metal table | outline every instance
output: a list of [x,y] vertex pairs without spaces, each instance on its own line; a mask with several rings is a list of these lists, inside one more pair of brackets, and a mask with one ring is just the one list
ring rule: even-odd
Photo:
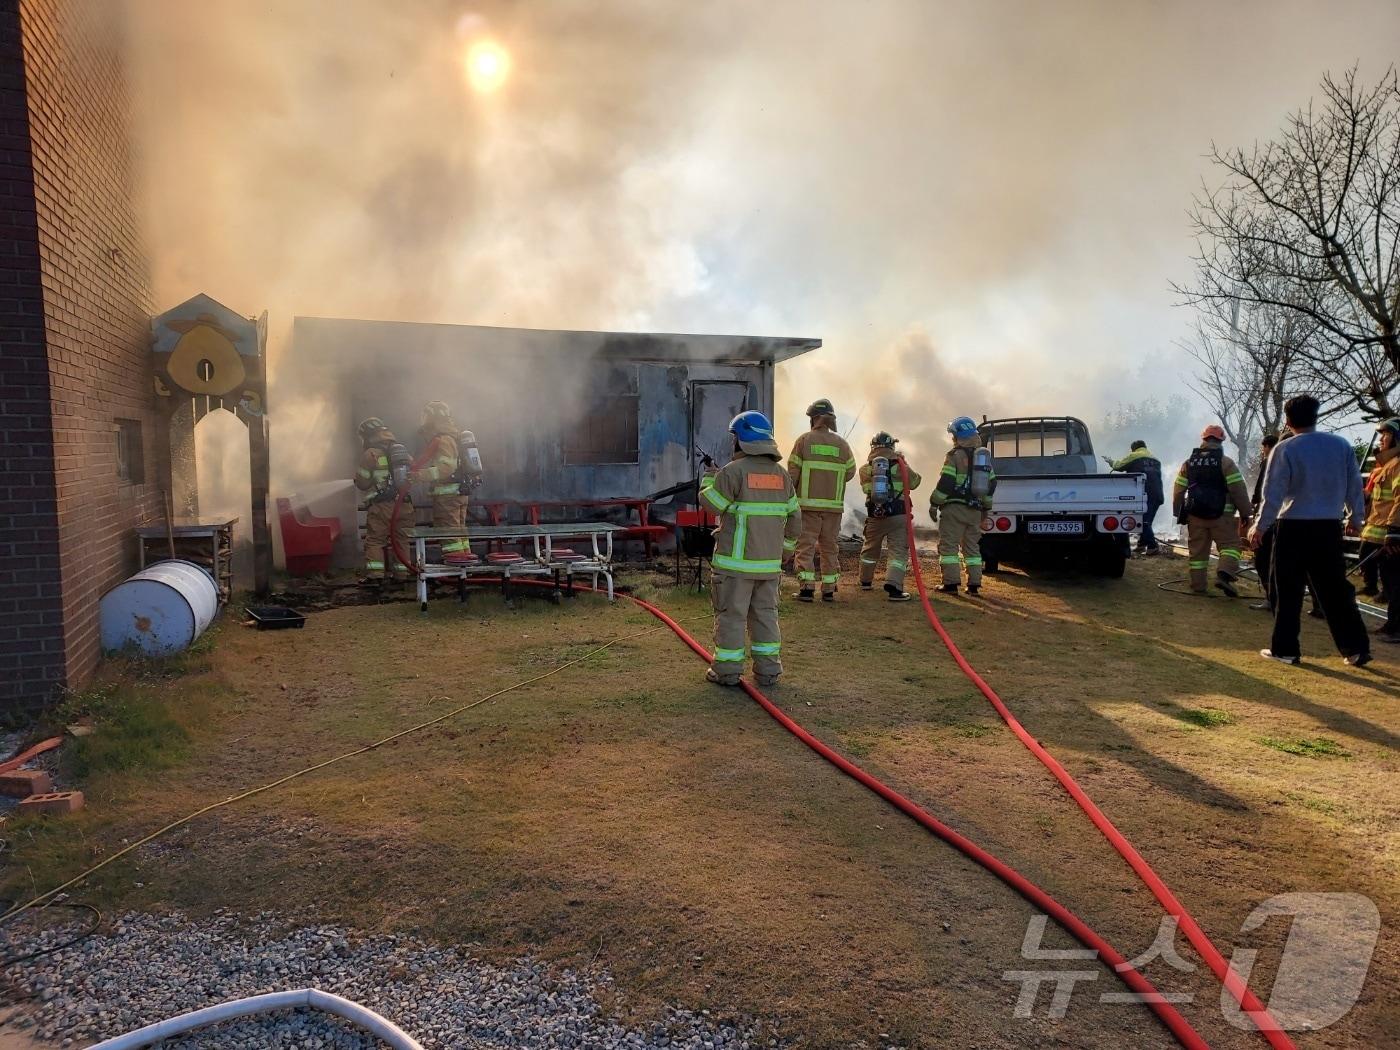
[[220,604],[227,603],[232,591],[232,541],[233,527],[239,519],[234,517],[215,521],[178,523],[169,529],[163,524],[137,527],[139,562],[139,568],[170,558],[170,534],[173,533],[176,557],[202,565],[210,571],[215,580]]
[[[575,575],[589,575],[595,588],[600,577],[605,580],[608,600],[614,599],[614,584],[611,568],[614,534],[626,530],[625,526],[600,521],[539,525],[472,525],[460,527],[416,527],[406,531],[414,546],[415,561],[420,568],[416,583],[420,610],[427,612],[428,581],[432,579],[455,579],[463,581],[472,576],[500,576],[504,587],[516,576],[546,576],[571,582]],[[426,562],[428,542],[462,538],[485,542],[530,542],[533,552],[516,563],[494,564],[486,560],[467,565]],[[567,559],[555,555],[555,540],[566,539],[586,539],[590,544],[589,553]]]

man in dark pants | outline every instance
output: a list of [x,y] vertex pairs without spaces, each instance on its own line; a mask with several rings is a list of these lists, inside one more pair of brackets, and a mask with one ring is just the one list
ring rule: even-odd
[[1353,448],[1342,436],[1315,432],[1318,400],[1303,394],[1285,403],[1285,416],[1294,436],[1276,447],[1270,457],[1263,488],[1263,504],[1248,538],[1256,550],[1271,526],[1275,531],[1272,565],[1275,623],[1270,647],[1259,652],[1264,658],[1290,664],[1300,663],[1300,622],[1306,585],[1311,584],[1336,645],[1348,665],[1360,668],[1371,661],[1370,639],[1357,608],[1354,587],[1348,582],[1344,557],[1342,516],[1345,511],[1352,526],[1359,529],[1365,516],[1361,477]]
[[[1254,609],[1272,612],[1274,606],[1271,588],[1271,558],[1273,546],[1273,531],[1262,534],[1260,542],[1254,553],[1253,562],[1265,600],[1250,606]],[[1271,453],[1279,441],[1278,434],[1265,433],[1260,441],[1260,466],[1252,492],[1252,504],[1256,509],[1261,506],[1263,482]]]
[[1105,456],[1111,470],[1132,474],[1140,474],[1144,476],[1147,507],[1142,523],[1137,552],[1145,557],[1159,554],[1159,546],[1153,530],[1153,522],[1164,501],[1160,461],[1152,454],[1143,440],[1134,440],[1128,455],[1117,461]]

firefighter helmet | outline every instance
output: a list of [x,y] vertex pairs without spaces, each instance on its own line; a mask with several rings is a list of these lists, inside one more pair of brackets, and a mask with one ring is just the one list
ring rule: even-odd
[[438,400],[428,402],[424,407],[422,414],[422,422],[426,424],[435,419],[445,421],[451,421],[451,410],[445,402]]
[[1205,427],[1202,432],[1201,437],[1201,441],[1212,440],[1223,442],[1226,437],[1224,429],[1220,425],[1212,424]]
[[836,415],[834,407],[829,399],[822,398],[815,401],[807,407],[806,413],[809,418],[824,415]]
[[369,417],[360,423],[357,429],[357,433],[362,440],[368,441],[376,435],[389,429],[380,417]]
[[887,432],[881,431],[872,438],[870,444],[872,448],[878,448],[880,447],[893,449],[898,440]]
[[978,432],[976,422],[969,416],[959,416],[951,421],[947,427],[948,432],[957,440],[963,440],[976,436]]
[[731,422],[729,429],[734,436],[741,450],[747,453],[759,454],[778,455],[772,424],[764,414],[758,411],[751,410],[737,414]]

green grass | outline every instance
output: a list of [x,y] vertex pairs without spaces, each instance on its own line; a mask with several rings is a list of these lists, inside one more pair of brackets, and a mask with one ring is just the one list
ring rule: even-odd
[[1173,717],[1183,722],[1203,728],[1214,728],[1233,724],[1237,720],[1227,712],[1216,709],[1206,708],[1179,708],[1171,713]]
[[70,696],[54,712],[65,725],[79,720],[92,721],[94,733],[70,741],[61,752],[62,769],[66,779],[85,782],[95,775],[107,773],[126,773],[168,768],[188,757],[190,746],[188,731],[172,715],[167,702],[153,696],[138,685],[123,684],[103,687]]
[[1350,758],[1352,754],[1331,738],[1298,738],[1292,739],[1272,737],[1260,737],[1257,742],[1265,746],[1290,755],[1321,758],[1326,757]]
[[988,735],[994,731],[994,727],[983,724],[967,722],[956,722],[951,725],[956,736],[972,739],[978,739]]

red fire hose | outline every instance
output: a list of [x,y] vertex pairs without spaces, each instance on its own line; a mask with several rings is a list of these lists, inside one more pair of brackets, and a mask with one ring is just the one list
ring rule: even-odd
[[[1148,980],[1099,934],[1029,879],[932,816],[927,811],[842,756],[814,737],[747,680],[742,680],[742,689],[781,725],[829,763],[887,801],[1003,881],[1048,915],[1086,947],[1091,949],[1152,1010],[1182,1046],[1192,1050],[1210,1050],[1206,1042]],[[675,620],[659,608],[633,595],[621,594],[667,625],[690,649],[709,664],[713,656]],[[516,581],[539,586],[550,586],[540,581]]]
[[[915,543],[912,512],[906,514],[906,531],[917,588],[928,622],[962,671],[992,705],[1018,739],[1044,764],[1147,886],[1169,915],[1175,918],[1189,941],[1270,1044],[1278,1050],[1296,1050],[1293,1043],[1247,985],[1231,967],[1191,915],[1147,862],[1089,797],[1068,772],[1023,726],[1000,697],[965,658],[935,613],[929,600]],[[901,458],[900,467],[904,479],[906,509],[912,511],[907,464]]]

